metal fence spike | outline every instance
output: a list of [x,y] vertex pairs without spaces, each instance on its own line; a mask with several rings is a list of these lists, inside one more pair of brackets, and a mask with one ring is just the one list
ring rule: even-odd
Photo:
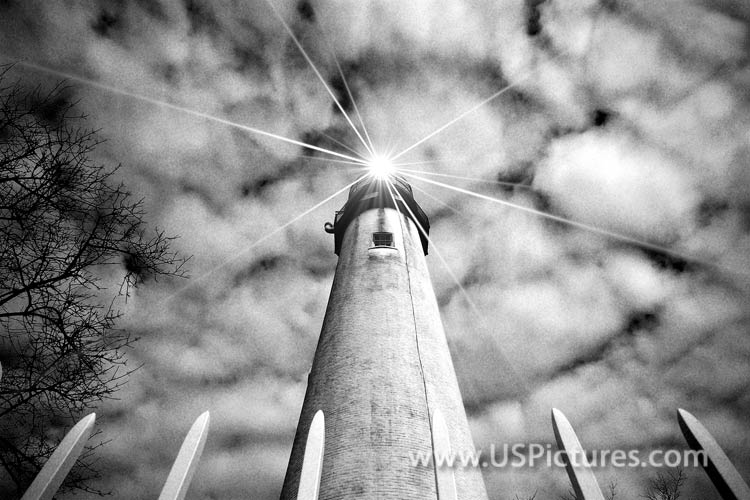
[[95,421],[95,414],[93,413],[82,419],[69,431],[45,464],[23,496],[21,500],[51,500],[83,450],[85,444],[91,434]]
[[677,409],[678,421],[681,430],[690,447],[694,450],[704,452],[709,460],[701,462],[708,476],[724,500],[750,500],[750,489],[719,445],[708,431],[694,415],[682,409]]
[[309,428],[300,476],[297,500],[318,500],[325,445],[325,420],[322,410],[318,410],[314,416]]
[[210,417],[208,410],[197,418],[193,424],[184,440],[159,497],[159,500],[182,500],[185,496],[193,476],[205,444]]
[[566,469],[578,500],[604,500],[604,496],[592,471],[585,459],[585,453],[571,425],[565,416],[560,410],[552,408],[552,421],[555,437],[559,448],[565,451],[568,457],[575,457],[575,460],[567,460]]
[[433,414],[432,424],[433,440],[433,459],[435,464],[437,492],[440,500],[457,500],[457,492],[454,471],[452,467],[439,467],[438,465],[444,462],[446,458],[451,458],[452,453],[447,425],[440,410],[435,410]]

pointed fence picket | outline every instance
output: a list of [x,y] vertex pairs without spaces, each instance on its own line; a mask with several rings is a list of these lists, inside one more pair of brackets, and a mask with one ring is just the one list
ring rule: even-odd
[[677,410],[679,426],[689,446],[695,451],[706,453],[707,461],[701,463],[708,476],[724,500],[750,500],[750,489],[717,442],[696,417],[681,408]]
[[298,489],[297,500],[317,500],[319,495],[319,490],[324,456],[325,428],[325,421],[323,412],[319,409],[314,416],[309,429],[304,454]]
[[67,434],[50,457],[23,496],[21,500],[51,500],[55,494],[82,451],[86,442],[90,436],[95,422],[95,414],[92,413],[79,421]]
[[[682,409],[678,409],[677,414],[679,426],[691,449],[707,455],[707,460],[701,464],[724,500],[750,500],[750,489],[717,442],[695,416]],[[24,494],[21,500],[51,500],[83,450],[95,423],[95,414],[91,413],[79,421],[67,434]],[[568,456],[576,459],[566,461],[566,470],[578,500],[604,500],[604,496],[585,457],[584,450],[570,422],[560,410],[553,408],[551,413],[553,430],[558,446]],[[206,441],[210,417],[206,411],[196,419],[183,442],[160,495],[158,500],[183,500],[191,482]],[[318,411],[310,424],[300,477],[297,500],[318,500],[325,446],[325,419],[322,411]],[[437,457],[446,457],[452,453],[447,425],[440,411],[435,409],[431,422],[434,444],[434,460],[438,463]],[[437,498],[441,500],[456,500],[458,496],[453,469],[437,467],[436,472]],[[0,379],[3,368],[0,364]]]
[[[678,422],[683,434],[689,445],[695,451],[704,453],[707,458],[706,462],[699,460],[710,479],[720,494],[723,500],[750,500],[750,489],[724,452],[706,428],[690,413],[682,409],[678,409]],[[603,500],[604,498],[591,469],[587,464],[579,462],[575,467],[569,460],[565,467],[578,500]],[[573,428],[563,413],[556,409],[552,409],[552,416],[553,427],[558,446],[568,454],[581,454],[583,450]]]
[[196,420],[185,438],[160,495],[158,500],[182,500],[186,494],[204,447],[206,441],[209,422],[210,419],[209,412],[203,412]]
[[568,420],[560,410],[552,408],[552,422],[554,434],[559,448],[565,451],[568,458],[566,462],[566,470],[578,500],[604,500],[604,497],[591,468],[586,461],[585,452]]
[[[21,500],[51,500],[83,450],[86,442],[90,436],[95,422],[95,414],[92,413],[82,419],[70,430],[43,467],[23,496]],[[203,449],[206,439],[209,420],[209,413],[205,412],[195,421],[183,443],[158,500],[182,500],[186,493]]]
[[452,453],[447,425],[441,411],[437,409],[433,412],[432,428],[433,442],[433,458],[436,470],[436,482],[438,499],[443,500],[457,500],[457,493],[455,477],[453,468],[438,466]]

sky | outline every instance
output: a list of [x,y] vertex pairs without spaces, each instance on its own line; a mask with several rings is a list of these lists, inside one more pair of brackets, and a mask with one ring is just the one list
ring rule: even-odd
[[[618,239],[413,178],[414,194],[430,218],[432,243],[428,263],[477,448],[506,443],[554,443],[549,413],[553,406],[565,412],[586,448],[685,448],[675,417],[678,406],[695,414],[713,434],[746,479],[750,477],[750,339],[748,335],[750,294],[750,4],[742,0],[441,0],[273,2],[332,89],[349,106],[337,68],[339,62],[370,137],[381,152],[405,150],[466,111],[476,109],[400,157],[423,177],[627,237]],[[95,152],[97,162],[120,167],[118,175],[145,204],[148,223],[180,236],[172,246],[190,259],[190,281],[149,282],[120,304],[123,326],[141,339],[127,354],[130,366],[140,366],[117,397],[97,410],[98,427],[109,442],[99,453],[103,488],[113,490],[114,498],[146,499],[158,493],[191,422],[207,409],[211,414],[208,442],[187,499],[278,498],[336,263],[332,236],[322,230],[346,199],[340,194],[285,227],[290,221],[352,182],[359,172],[325,154],[228,124],[232,123],[352,155],[340,142],[362,153],[362,145],[266,1],[9,1],[0,2],[0,61],[18,62],[11,74],[29,85],[51,85],[67,74],[70,97],[106,141]],[[555,498],[569,488],[563,469],[485,469],[484,475],[490,499]],[[635,499],[658,469],[597,470],[601,485],[616,480],[620,498]],[[688,487],[695,497],[718,498],[698,469],[688,469]],[[115,291],[122,275],[114,272],[104,278]],[[510,84],[509,89],[480,107],[475,106]]]

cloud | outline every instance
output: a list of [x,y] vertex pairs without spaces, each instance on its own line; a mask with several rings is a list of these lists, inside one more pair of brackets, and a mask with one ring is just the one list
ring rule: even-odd
[[[371,135],[379,146],[401,152],[509,83],[513,88],[402,157],[416,169],[451,176],[431,179],[670,248],[687,258],[662,254],[413,179],[415,195],[431,217],[433,242],[428,262],[477,446],[506,442],[553,441],[549,408],[563,408],[586,445],[605,448],[683,446],[674,415],[676,406],[694,410],[747,476],[750,466],[741,453],[750,429],[741,417],[748,412],[748,234],[750,136],[747,92],[748,10],[744,2],[546,0],[368,2],[273,2],[337,93],[335,53]],[[127,355],[133,366],[144,363],[115,401],[100,408],[100,426],[113,442],[102,449],[103,485],[115,488],[117,497],[146,498],[157,492],[192,420],[207,408],[213,414],[208,445],[188,498],[278,497],[336,262],[331,237],[321,230],[345,200],[342,194],[294,223],[287,223],[355,179],[355,170],[322,160],[324,155],[222,123],[73,82],[72,91],[89,120],[109,140],[96,151],[98,161],[123,165],[118,174],[136,195],[145,197],[150,222],[180,236],[174,248],[192,256],[190,283],[149,283],[124,304],[124,326],[142,338]],[[266,2],[165,2],[7,3],[0,5],[1,56],[25,60],[236,123],[345,152],[336,142],[363,149]],[[495,470],[485,472],[491,499],[507,499],[539,492],[539,498],[554,498],[569,488],[562,470]],[[601,471],[603,485],[613,476],[633,499],[652,471]],[[29,84],[49,84],[58,78],[16,66],[14,73]],[[521,183],[513,189],[493,181]]]
[[551,195],[561,211],[576,220],[620,233],[655,242],[674,243],[681,234],[690,231],[699,199],[696,183],[668,158],[648,146],[630,140],[619,130],[619,134],[613,133],[589,132],[555,141],[550,147],[548,156],[538,169],[535,184],[540,190]]

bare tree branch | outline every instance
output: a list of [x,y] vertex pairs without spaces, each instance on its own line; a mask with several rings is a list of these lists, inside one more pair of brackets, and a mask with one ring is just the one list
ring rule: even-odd
[[[120,314],[114,307],[114,299],[146,281],[183,275],[184,260],[169,249],[173,239],[161,230],[146,230],[142,200],[134,200],[122,184],[114,182],[115,170],[92,162],[91,154],[100,143],[95,132],[82,127],[83,116],[75,114],[74,105],[65,98],[67,90],[62,84],[48,91],[37,88],[27,92],[18,81],[5,86],[0,69],[0,358],[3,368],[0,397],[0,462],[19,492],[23,492],[63,436],[63,430],[98,403],[112,397],[133,370],[127,366],[124,351],[134,341],[127,332],[115,328]],[[96,446],[83,455],[64,486],[93,492],[90,480],[98,475],[91,453]],[[117,290],[105,290],[101,274],[111,267],[122,274],[122,283]]]
[[682,488],[686,479],[683,469],[679,468],[674,471],[668,470],[664,472],[660,472],[654,477],[650,481],[647,489],[641,497],[650,500],[679,500]]

